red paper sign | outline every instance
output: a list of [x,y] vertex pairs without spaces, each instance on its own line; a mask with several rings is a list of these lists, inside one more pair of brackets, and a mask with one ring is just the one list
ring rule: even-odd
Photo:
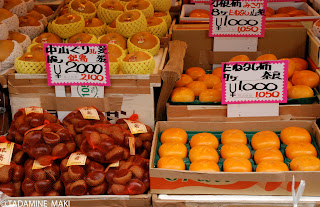
[[210,19],[209,36],[212,37],[264,37],[265,23],[266,15],[267,0],[211,0],[210,7]]

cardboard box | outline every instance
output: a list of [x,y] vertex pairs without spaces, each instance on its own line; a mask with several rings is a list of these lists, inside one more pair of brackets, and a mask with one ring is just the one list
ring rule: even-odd
[[260,131],[264,130],[279,131],[286,127],[295,126],[304,128],[315,137],[318,146],[320,142],[320,131],[315,122],[311,121],[280,121],[228,122],[218,122],[214,123],[210,122],[180,122],[169,121],[165,122],[157,122],[154,137],[154,141],[152,147],[150,163],[150,188],[152,194],[220,194],[225,195],[229,194],[246,195],[291,195],[292,178],[295,176],[296,186],[298,186],[301,180],[305,180],[306,184],[305,190],[303,196],[317,196],[320,194],[319,181],[320,172],[304,172],[293,171],[273,173],[257,172],[243,173],[221,172],[211,173],[180,170],[161,169],[154,167],[155,161],[155,156],[158,139],[158,134],[168,128],[181,128],[187,131],[224,131],[230,129],[239,129],[245,131]]
[[167,56],[167,48],[161,48],[159,54],[155,56],[156,66],[153,74],[147,75],[127,75],[123,74],[115,75],[111,75],[111,86],[104,87],[104,98],[95,98],[71,97],[71,86],[66,86],[65,88],[67,97],[55,97],[55,86],[48,86],[46,74],[9,74],[8,79],[9,93],[12,115],[16,113],[18,109],[31,106],[38,106],[50,111],[54,111],[65,112],[60,117],[59,113],[57,117],[61,120],[70,112],[80,107],[89,106],[95,106],[103,112],[105,112],[109,119],[113,119],[129,117],[135,113],[139,115],[139,120],[153,128],[154,128],[155,116],[154,87],[161,87],[161,81],[160,74],[165,64]]
[[319,38],[316,37],[311,29],[308,29],[307,33],[308,35],[308,53],[309,57],[310,57],[317,67],[320,67],[320,42]]
[[258,47],[256,52],[213,52],[213,39],[208,36],[209,24],[178,24],[173,27],[172,38],[174,40],[181,40],[186,42],[188,46],[184,63],[184,68],[186,69],[190,67],[198,66],[207,70],[212,68],[212,64],[220,64],[231,59],[234,56],[242,54],[248,55],[252,59],[254,59],[260,55],[269,53],[273,53],[279,58],[286,58],[297,57],[304,58],[306,50],[307,30],[300,22],[287,22],[283,23],[266,23],[265,38],[258,38]]

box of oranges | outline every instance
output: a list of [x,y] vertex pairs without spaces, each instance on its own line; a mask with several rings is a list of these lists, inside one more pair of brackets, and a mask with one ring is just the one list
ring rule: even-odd
[[150,164],[150,183],[151,193],[168,194],[231,194],[254,195],[291,195],[292,178],[295,176],[297,188],[301,180],[306,180],[306,188],[303,195],[313,196],[319,195],[320,189],[316,186],[320,184],[315,177],[320,175],[319,145],[320,131],[314,121],[271,121],[210,123],[206,122],[172,122],[157,122]]

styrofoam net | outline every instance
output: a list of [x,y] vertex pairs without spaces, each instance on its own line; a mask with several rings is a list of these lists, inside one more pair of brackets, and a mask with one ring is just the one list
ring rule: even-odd
[[13,40],[14,44],[14,48],[12,52],[11,53],[7,59],[2,62],[1,63],[1,69],[2,71],[5,70],[9,69],[14,65],[15,59],[23,55],[23,50],[20,44],[17,42]]
[[27,12],[29,12],[33,9],[35,1],[34,3],[34,0],[30,0],[26,2],[27,10]]
[[23,2],[19,4],[9,10],[11,12],[14,14],[15,14],[19,17],[21,16],[25,16],[27,13],[27,3],[26,5],[25,1],[21,1]]
[[0,40],[4,40],[8,39],[9,32],[8,29],[7,25],[4,23],[0,23]]
[[44,32],[44,28],[43,24],[38,25],[40,26],[29,26],[19,27],[18,29],[19,33],[25,34],[29,36],[32,40],[33,39],[38,36],[42,33]]
[[7,25],[9,31],[18,31],[19,25],[19,20],[17,15],[15,13],[13,16],[6,19],[1,22],[4,23]]
[[24,41],[21,43],[19,43],[23,49],[24,52],[26,52],[28,47],[31,43],[31,40],[29,36],[24,34],[21,35],[24,35],[26,37]]

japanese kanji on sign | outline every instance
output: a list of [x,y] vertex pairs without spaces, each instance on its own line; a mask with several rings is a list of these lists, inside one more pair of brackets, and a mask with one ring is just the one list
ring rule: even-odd
[[108,59],[108,48],[106,44],[66,44],[58,43],[56,44],[44,44],[45,49],[46,63],[48,79],[48,85],[52,86],[61,85],[83,85],[110,86],[109,62]]
[[211,37],[240,37],[238,36],[247,37],[263,37],[264,35],[267,1],[268,0],[211,0],[210,8],[209,35]]
[[286,103],[287,101],[288,66],[288,60],[283,60],[281,61],[262,61],[240,62],[232,62],[222,63],[222,104],[256,103]]

